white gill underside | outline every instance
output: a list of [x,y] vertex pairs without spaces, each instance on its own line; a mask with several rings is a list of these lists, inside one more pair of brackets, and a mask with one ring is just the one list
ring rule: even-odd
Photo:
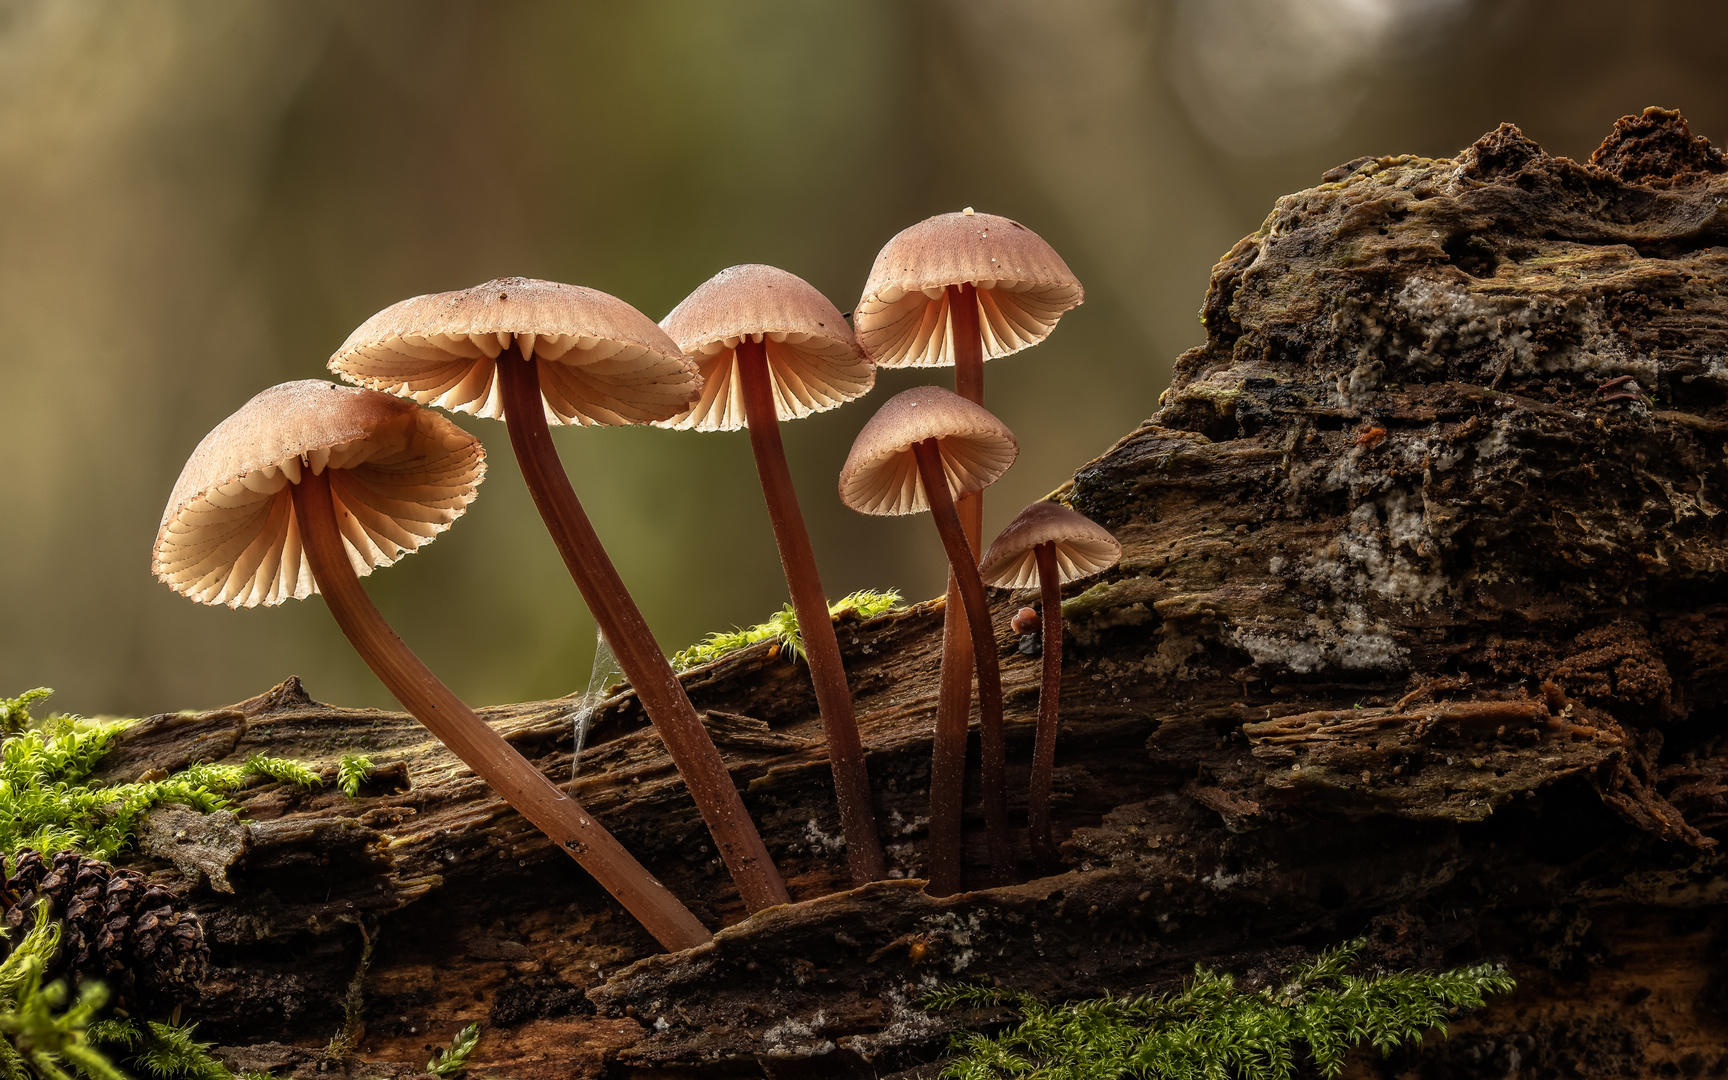
[[[777,333],[766,335],[766,353],[778,420],[796,419],[833,408],[866,394],[875,382],[874,368],[844,345],[803,334]],[[728,338],[708,346],[694,356],[703,380],[700,398],[686,411],[658,424],[663,427],[680,430],[729,431],[748,426],[736,355],[739,338]]]
[[[857,511],[876,515],[905,515],[929,510],[929,504],[914,455],[908,451],[894,455],[880,467],[867,467],[857,470],[842,493],[843,500]],[[940,439],[938,445],[951,498],[982,490],[1008,469],[1015,457],[1015,448],[1010,445],[985,446],[963,439]]]
[[407,336],[353,349],[332,362],[332,368],[361,385],[412,399],[422,404],[502,420],[505,411],[496,375],[496,358],[515,341],[536,362],[549,424],[610,425],[651,422],[680,412],[695,396],[696,382],[682,358],[665,356],[649,348],[578,335],[498,334]]
[[[861,301],[853,320],[859,344],[878,366],[897,367],[954,366],[951,300],[946,290],[935,288],[905,293],[892,289]],[[998,359],[1040,342],[1052,332],[1061,315],[1078,303],[1082,294],[1078,286],[1064,285],[1011,286],[1007,283],[976,283],[984,359]]]
[[[1113,565],[1119,557],[1119,549],[1100,541],[1075,541],[1056,544],[1054,553],[1060,583],[1065,583],[1100,572]],[[997,587],[1016,589],[1038,588],[1041,582],[1034,550],[1027,551],[995,573],[989,583]]]
[[364,576],[429,542],[455,520],[472,496],[480,467],[466,440],[451,436],[441,454],[410,446],[406,437],[374,438],[290,458],[214,488],[190,503],[170,522],[156,547],[156,575],[177,591],[199,602],[239,608],[276,604],[318,591],[304,552],[288,486],[307,468],[328,473],[338,526],[355,573]]

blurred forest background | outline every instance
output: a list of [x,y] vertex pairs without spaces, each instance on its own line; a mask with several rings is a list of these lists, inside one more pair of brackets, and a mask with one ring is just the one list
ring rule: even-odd
[[[1106,0],[475,2],[0,0],[0,433],[7,461],[0,543],[0,696],[45,683],[61,709],[133,715],[234,702],[296,672],[326,702],[391,706],[316,600],[242,612],[194,605],[152,580],[148,555],[171,483],[201,435],[264,386],[325,374],[324,360],[356,324],[394,300],[514,274],[585,284],[617,294],[656,318],[722,266],[766,261],[803,276],[849,312],[880,245],[906,224],[967,205],[1022,220],[1052,243],[1087,285],[1087,300],[1042,347],[989,365],[988,404],[1020,434],[1023,456],[987,499],[987,536],[1151,413],[1179,352],[1203,339],[1196,315],[1213,261],[1263,220],[1278,195],[1315,184],[1326,168],[1365,154],[1450,155],[1502,121],[1514,121],[1551,152],[1584,159],[1621,115],[1655,104],[1683,109],[1696,132],[1728,142],[1728,4],[1591,0]],[[746,437],[639,429],[563,430],[558,439],[579,494],[668,652],[717,629],[760,621],[785,599]],[[584,687],[595,632],[523,490],[502,425],[462,418],[492,449],[490,477],[467,516],[426,551],[368,580],[380,607],[429,664],[475,705],[553,696]],[[927,521],[855,516],[837,503],[834,481],[853,434],[887,395],[943,373],[885,373],[870,399],[783,428],[829,594],[891,585],[915,600],[941,592],[943,556]]]

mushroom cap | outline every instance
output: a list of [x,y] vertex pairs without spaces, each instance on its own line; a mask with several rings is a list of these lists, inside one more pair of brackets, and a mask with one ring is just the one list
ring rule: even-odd
[[764,343],[778,420],[796,419],[837,406],[868,393],[875,381],[874,367],[860,352],[852,332],[836,307],[802,278],[771,266],[750,264],[724,269],[696,289],[662,320],[661,326],[696,363],[703,380],[701,395],[689,409],[658,424],[674,429],[733,430],[747,426],[736,360],[736,347],[745,337]]
[[302,379],[262,391],[210,432],[192,452],[171,494],[153,549],[153,572],[174,590],[202,603],[245,608],[307,597],[318,589],[303,550],[289,487],[308,467],[315,474],[328,470],[336,517],[352,566],[362,577],[428,543],[462,514],[484,476],[484,450],[476,439],[443,416],[385,393]]
[[901,231],[880,251],[853,315],[858,343],[879,367],[931,367],[955,365],[948,286],[971,283],[976,291],[984,359],[997,359],[1038,343],[1050,335],[1062,314],[1083,302],[1083,287],[1058,254],[1038,235],[1017,222],[996,215],[963,212],[937,215]]
[[1100,572],[1118,563],[1122,547],[1105,528],[1063,504],[1045,501],[1031,504],[1009,523],[988,547],[980,561],[980,575],[986,584],[1009,588],[1030,588],[1040,586],[1040,576],[1035,549],[1045,543],[1053,544],[1060,585]]
[[912,447],[925,440],[936,439],[951,495],[957,497],[979,491],[996,481],[1012,465],[1018,453],[1018,442],[1007,426],[981,406],[937,385],[912,388],[887,400],[860,432],[839,475],[840,499],[853,510],[876,515],[905,515],[930,508]]
[[516,343],[536,363],[548,424],[620,425],[658,421],[683,411],[698,396],[701,381],[695,365],[651,319],[617,297],[589,288],[527,278],[500,278],[468,289],[415,297],[384,308],[356,329],[330,359],[328,367],[348,382],[456,411],[502,420],[504,407],[494,365],[501,352]]

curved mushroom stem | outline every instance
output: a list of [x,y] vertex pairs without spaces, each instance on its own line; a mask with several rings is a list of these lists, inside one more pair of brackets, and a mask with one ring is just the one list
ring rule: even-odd
[[764,343],[742,340],[735,350],[752,448],[803,643],[825,733],[852,883],[857,886],[885,877],[885,861],[876,826],[869,780],[849,687],[813,551],[786,463]]
[[511,441],[531,495],[585,601],[667,749],[705,821],[748,911],[790,901],[787,890],[742,802],[723,761],[581,508],[551,441],[535,362],[522,360],[519,345],[499,357],[497,368]]
[[1060,584],[1053,542],[1036,545],[1034,550],[1039,572],[1042,613],[1042,642],[1043,664],[1035,747],[1031,772],[1028,817],[1030,850],[1034,860],[1041,870],[1048,872],[1058,864],[1057,850],[1052,835],[1049,807],[1053,783],[1053,763],[1058,724],[1062,647],[1062,625]]
[[981,783],[991,870],[998,885],[1012,879],[1014,862],[1007,815],[1002,697],[995,639],[982,581],[947,487],[947,479],[934,438],[915,444],[913,448],[926,494],[954,576],[959,586],[978,674],[981,744]]
[[[946,595],[944,627],[930,787],[929,859],[929,895],[949,896],[961,888],[962,818],[966,743],[972,692],[971,644],[958,580],[951,571]],[[947,286],[956,363],[956,392],[976,404],[983,405],[983,362],[975,290],[971,284]],[[975,560],[982,549],[982,493],[962,495],[955,507]]]
[[403,706],[513,807],[570,854],[670,952],[704,944],[712,936],[692,914],[571,797],[557,787],[439,681],[390,628],[359,583],[338,529],[330,489],[329,469],[315,474],[307,467],[298,483],[289,486],[302,545],[328,609],[363,660]]

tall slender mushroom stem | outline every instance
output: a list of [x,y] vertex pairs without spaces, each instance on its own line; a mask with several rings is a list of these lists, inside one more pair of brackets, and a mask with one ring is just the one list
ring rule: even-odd
[[[965,753],[972,688],[971,644],[957,578],[952,571],[947,588],[936,723],[933,737],[929,833],[929,894],[940,897],[958,892],[962,882],[961,859]],[[975,287],[968,283],[947,286],[954,349],[956,393],[974,403],[983,406],[983,359]],[[982,492],[963,494],[956,504],[962,528],[975,556],[982,550]],[[1000,877],[1009,871],[992,863],[992,873]]]
[[1039,574],[1042,614],[1042,676],[1035,746],[1030,781],[1028,817],[1030,850],[1035,863],[1047,871],[1057,863],[1058,857],[1052,834],[1049,808],[1053,782],[1053,763],[1057,735],[1062,653],[1062,627],[1060,579],[1053,542],[1045,542],[1034,548]]
[[712,936],[688,910],[573,799],[557,787],[438,680],[391,629],[359,583],[338,529],[330,489],[329,472],[304,468],[299,483],[290,485],[303,548],[328,609],[365,662],[402,705],[511,805],[568,852],[641,923],[662,946],[674,952],[703,944]]
[[949,489],[939,450],[933,438],[913,445],[925,492],[962,598],[977,672],[980,712],[982,789],[989,855],[993,874],[1003,882],[1012,874],[1013,852],[1008,830],[1002,697],[994,634],[991,628],[989,610],[975,556],[966,539]]
[[848,683],[814,554],[793,486],[780,435],[764,342],[745,339],[735,349],[751,444],[807,658],[828,747],[851,879],[855,887],[885,877],[885,860],[876,827],[870,785]]
[[[955,388],[958,395],[980,406],[984,405],[984,372],[983,347],[976,289],[971,283],[947,286],[955,357]],[[962,495],[955,505],[969,542],[976,551],[982,551],[983,492],[979,491]]]
[[719,754],[584,513],[551,442],[535,363],[522,357],[519,344],[499,356],[497,368],[510,438],[530,493],[584,599],[690,791],[745,904],[751,912],[789,901],[789,894],[740,798]]

